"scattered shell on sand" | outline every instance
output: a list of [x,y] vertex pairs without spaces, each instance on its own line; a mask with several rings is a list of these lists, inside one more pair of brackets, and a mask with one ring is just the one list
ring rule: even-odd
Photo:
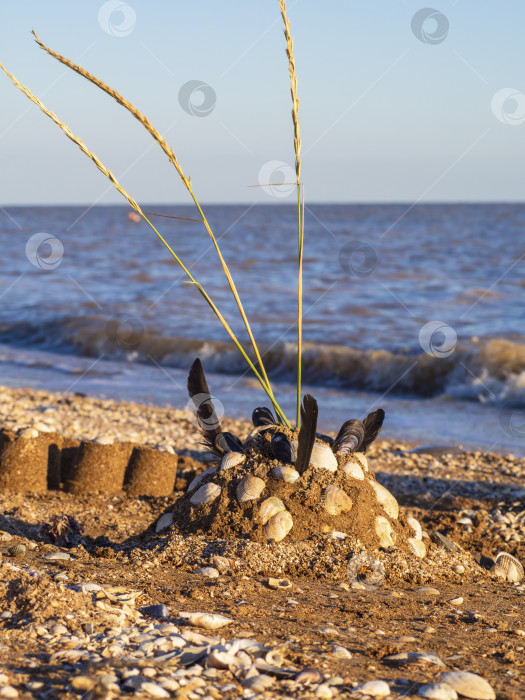
[[290,580],[286,578],[268,578],[268,587],[275,589],[288,589],[292,587],[292,584]]
[[285,505],[279,498],[275,497],[271,497],[261,502],[259,509],[258,518],[258,522],[264,525],[275,515],[280,512],[285,510]]
[[12,546],[7,550],[8,555],[12,556],[13,557],[22,556],[26,553],[26,549],[25,545],[21,544],[17,544]]
[[384,681],[380,680],[373,680],[364,683],[361,685],[353,689],[353,693],[359,693],[362,695],[368,696],[376,698],[381,697],[387,697],[390,693],[390,688],[388,684]]
[[426,554],[426,547],[423,541],[414,537],[415,538],[407,538],[407,543],[411,551],[419,558],[424,558]]
[[294,483],[300,476],[299,472],[291,467],[283,466],[279,466],[271,469],[270,474],[274,479],[279,479],[284,481],[288,483]]
[[440,677],[444,682],[448,684],[460,695],[477,700],[495,700],[496,694],[488,682],[480,676],[471,672],[461,671],[452,671],[450,672],[442,673]]
[[347,512],[351,510],[352,506],[352,501],[348,495],[341,489],[333,485],[329,485],[324,491],[322,497],[322,502],[325,509],[330,515],[336,516],[343,512]]
[[357,463],[353,461],[349,460],[340,469],[348,476],[355,479],[362,480],[364,479],[364,475],[363,468]]
[[[520,582],[524,577],[524,569],[520,561],[511,555],[505,552],[501,552],[497,554],[494,568],[501,570],[504,574],[504,578],[510,582]],[[494,572],[500,575],[499,571]]]
[[209,482],[198,489],[189,500],[194,505],[202,505],[213,502],[220,494],[221,492],[221,487],[213,482]]
[[338,469],[338,464],[337,460],[329,445],[328,444],[315,441],[310,460],[310,465],[316,468],[322,468],[334,472]]
[[255,476],[249,476],[240,480],[236,488],[236,496],[239,503],[244,503],[259,498],[266,485],[265,481]]
[[233,620],[222,615],[210,613],[198,612],[191,613],[185,612],[180,612],[179,617],[187,622],[191,625],[202,628],[211,630],[215,630],[232,623]]
[[271,517],[264,527],[263,531],[265,537],[268,541],[279,542],[283,540],[290,531],[293,525],[293,520],[291,515],[288,511],[284,510]]
[[392,526],[388,519],[382,516],[377,516],[375,519],[375,531],[379,541],[380,547],[387,548],[395,546],[394,534]]
[[398,519],[399,511],[399,506],[397,501],[391,492],[387,490],[384,486],[375,481],[370,482],[374,489],[378,502],[392,519]]
[[420,687],[417,694],[421,697],[436,700],[457,700],[458,696],[455,690],[447,683],[432,683]]
[[246,454],[239,452],[228,452],[223,456],[220,469],[222,471],[243,463],[246,459]]

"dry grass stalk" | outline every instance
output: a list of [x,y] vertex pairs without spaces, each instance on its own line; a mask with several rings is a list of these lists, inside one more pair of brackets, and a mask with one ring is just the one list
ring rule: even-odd
[[302,281],[303,273],[304,218],[304,187],[301,193],[300,175],[301,171],[301,144],[299,114],[299,101],[297,93],[297,79],[290,24],[286,12],[286,0],[279,0],[282,18],[284,23],[284,32],[287,46],[286,51],[289,63],[289,72],[291,84],[292,110],[292,117],[294,132],[295,165],[297,182],[297,208],[298,230],[298,294],[297,327],[297,388],[296,411],[296,426],[300,428],[301,412],[302,355],[302,339],[303,317],[302,305],[303,285]]
[[289,72],[291,84],[292,110],[292,119],[294,127],[294,147],[296,159],[296,169],[297,183],[299,184],[300,180],[301,166],[301,148],[300,125],[298,113],[299,109],[299,101],[297,93],[297,80],[293,47],[293,39],[291,35],[290,24],[286,12],[286,4],[285,0],[279,0],[282,18],[284,23],[284,32],[287,44],[286,52],[289,60]]
[[52,119],[59,128],[65,133],[67,137],[75,143],[85,155],[93,161],[98,169],[110,180],[113,185],[125,198],[133,209],[146,221],[169,251],[210,306],[236,346],[241,353],[263,388],[269,396],[277,412],[284,418],[284,414],[276,402],[274,397],[269,392],[266,382],[257,370],[225,319],[202,286],[194,277],[161,234],[149,220],[136,201],[120,184],[112,172],[104,166],[96,154],[89,150],[80,137],[76,136],[69,128],[55,113],[50,110],[25,86],[0,62],[0,67],[16,87],[22,92],[48,116]]
[[114,99],[125,108],[141,123],[157,142],[174,166],[191,196],[201,216],[207,231],[213,243],[219,258],[229,285],[237,305],[249,337],[258,364],[270,397],[274,406],[288,426],[289,424],[284,415],[279,412],[278,407],[273,397],[273,392],[261,356],[235,284],[233,278],[225,261],[217,241],[197,199],[192,188],[191,178],[185,175],[176,155],[159,132],[153,126],[144,114],[115,90],[86,70],[45,45],[33,30],[33,34],[38,45],[50,55],[94,84]]

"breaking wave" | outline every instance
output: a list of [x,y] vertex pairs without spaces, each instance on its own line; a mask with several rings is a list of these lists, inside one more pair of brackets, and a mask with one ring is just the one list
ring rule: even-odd
[[[338,345],[305,343],[303,350],[303,383],[311,385],[333,386],[337,388],[409,395],[420,397],[446,396],[451,398],[496,403],[511,401],[525,407],[525,342],[501,338],[459,339],[456,349],[448,357],[438,358],[419,350],[407,351],[380,349],[366,350]],[[96,316],[69,318],[38,324],[18,323],[0,325],[0,342],[12,346],[36,347],[62,353],[85,356],[104,356],[129,362],[156,363],[186,370],[197,355],[202,359],[208,372],[227,374],[242,374],[247,369],[244,361],[234,346],[225,342],[178,337],[168,337],[142,327],[134,318],[123,316],[119,319]],[[295,381],[296,347],[293,343],[282,343],[261,349],[268,372],[275,381]]]

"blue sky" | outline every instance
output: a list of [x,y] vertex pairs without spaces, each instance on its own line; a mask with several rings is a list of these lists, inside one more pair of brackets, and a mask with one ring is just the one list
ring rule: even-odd
[[[515,0],[504,3],[455,0],[430,6],[445,17],[449,29],[432,44],[417,39],[411,28],[413,15],[427,5],[409,0],[331,0],[322,4],[311,0],[289,0],[288,7],[295,43],[303,143],[303,177],[308,201],[522,201],[525,190],[525,108],[519,100],[525,90],[524,4]],[[257,183],[262,169],[270,160],[294,164],[287,61],[277,0],[264,2],[132,0],[109,5],[99,0],[20,0],[0,5],[0,60],[81,136],[140,202],[189,203],[189,195],[163,154],[132,117],[108,97],[46,55],[34,44],[30,32],[33,27],[47,44],[107,81],[145,112],[174,148],[201,202],[278,202],[267,191],[247,187]],[[89,160],[1,74],[0,86],[0,204],[111,203],[123,201]],[[215,96],[214,108],[205,118],[186,113],[179,102],[179,89],[191,80],[209,84]],[[430,17],[420,30],[432,34],[438,25]]]

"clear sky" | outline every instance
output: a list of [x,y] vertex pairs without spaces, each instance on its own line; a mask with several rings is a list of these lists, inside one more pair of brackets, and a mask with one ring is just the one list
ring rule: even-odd
[[[409,0],[289,0],[288,7],[295,43],[303,143],[303,178],[308,201],[522,201],[525,191],[525,53],[525,3],[518,1],[443,0],[412,20],[427,5]],[[0,5],[0,60],[81,136],[140,202],[189,203],[189,195],[159,148],[127,112],[80,77],[43,53],[32,40],[32,27],[46,43],[112,85],[145,112],[174,148],[201,202],[276,202],[265,190],[248,188],[273,168],[268,161],[293,162],[291,107],[284,39],[277,0],[192,0],[109,0],[5,0]],[[0,79],[0,204],[111,203],[123,201],[90,161],[1,74]],[[193,80],[209,85],[205,99],[200,91],[179,99],[180,88]],[[193,116],[203,98],[206,116]]]

